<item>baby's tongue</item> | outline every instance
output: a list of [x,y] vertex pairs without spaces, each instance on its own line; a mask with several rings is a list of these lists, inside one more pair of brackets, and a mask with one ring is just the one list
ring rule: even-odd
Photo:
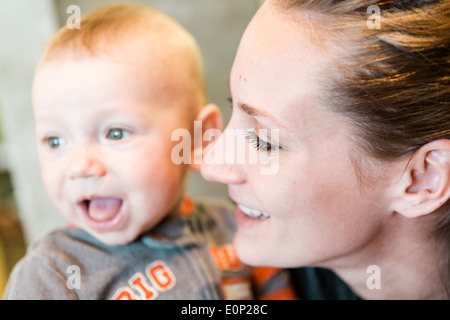
[[94,220],[101,222],[110,220],[114,218],[118,212],[122,204],[122,200],[114,198],[96,198],[89,201],[88,212],[90,217]]

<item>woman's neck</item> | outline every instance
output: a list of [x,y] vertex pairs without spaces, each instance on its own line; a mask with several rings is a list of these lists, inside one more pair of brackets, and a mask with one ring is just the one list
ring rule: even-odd
[[398,223],[393,224],[390,228],[383,228],[376,238],[355,253],[339,261],[333,262],[330,266],[362,299],[412,299],[416,300],[431,299],[448,299],[441,278],[441,270],[439,270],[439,263],[436,244],[430,237],[419,236],[424,233],[423,223],[420,227],[421,221],[414,221],[400,217]]

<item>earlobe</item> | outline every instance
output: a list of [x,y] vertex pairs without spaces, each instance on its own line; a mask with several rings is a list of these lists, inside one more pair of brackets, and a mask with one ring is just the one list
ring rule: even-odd
[[417,150],[409,162],[400,187],[403,191],[396,204],[395,211],[407,217],[416,217],[434,212],[449,200],[450,196],[450,140],[439,140],[428,144]]
[[202,160],[203,153],[204,149],[214,140],[210,138],[205,139],[205,132],[212,133],[214,134],[208,134],[208,136],[215,136],[220,135],[223,125],[222,114],[218,106],[214,104],[209,104],[202,108],[199,112],[195,120],[196,122],[201,124],[201,132],[194,132],[194,136],[195,135],[201,134],[201,137],[194,137],[194,139],[198,139],[199,143],[193,145],[193,149],[191,153],[192,157],[191,161],[190,168],[195,171],[199,171]]

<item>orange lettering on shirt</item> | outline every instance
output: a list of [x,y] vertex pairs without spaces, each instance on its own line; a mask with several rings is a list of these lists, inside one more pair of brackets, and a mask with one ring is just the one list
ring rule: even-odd
[[243,266],[236,253],[234,246],[230,245],[226,245],[219,247],[212,245],[209,249],[211,256],[217,267],[221,270],[227,269],[230,270],[240,270]]
[[114,300],[136,300],[138,299],[131,290],[125,287],[126,288],[121,288],[116,291],[112,298]]
[[139,272],[138,272],[129,280],[130,286],[138,291],[140,295],[143,300],[151,300],[155,299],[158,295],[157,291],[147,283],[143,274]]
[[172,272],[163,261],[156,261],[148,266],[146,269],[146,272],[149,278],[152,283],[157,289],[161,291],[165,291],[169,290],[174,287],[176,281],[175,277]]

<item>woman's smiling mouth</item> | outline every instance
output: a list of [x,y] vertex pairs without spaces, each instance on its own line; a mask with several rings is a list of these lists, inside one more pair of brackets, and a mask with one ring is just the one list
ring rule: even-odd
[[270,215],[267,213],[266,212],[255,209],[249,208],[242,205],[238,205],[239,209],[246,215],[251,218],[255,219],[259,219],[264,220],[270,218]]

